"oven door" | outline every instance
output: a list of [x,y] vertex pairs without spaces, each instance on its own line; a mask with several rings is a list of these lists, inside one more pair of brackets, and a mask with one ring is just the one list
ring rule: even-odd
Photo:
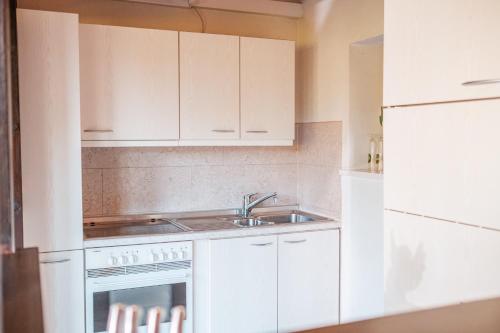
[[153,307],[159,306],[166,310],[166,316],[161,325],[161,332],[169,333],[170,327],[170,312],[173,306],[184,305],[186,309],[186,318],[184,325],[184,332],[192,332],[192,307],[191,303],[192,297],[192,285],[190,273],[176,275],[160,273],[147,273],[116,277],[97,278],[95,279],[87,278],[86,283],[86,333],[106,332],[109,309],[112,304],[119,303],[126,305],[136,305],[140,307],[142,312],[138,333],[147,333],[145,324],[148,310]]

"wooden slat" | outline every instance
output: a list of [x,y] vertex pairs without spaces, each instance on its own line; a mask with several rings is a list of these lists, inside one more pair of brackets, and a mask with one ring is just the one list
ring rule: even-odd
[[[15,13],[15,0],[0,2],[0,124],[0,230],[0,243],[3,249],[13,249],[15,245],[22,246],[22,213],[21,206],[22,197],[21,180],[20,147],[19,108],[18,99],[17,66],[16,18]],[[12,237],[15,230],[15,238]]]
[[302,331],[304,333],[412,333],[496,333],[500,332],[500,298],[496,299],[474,302],[428,310],[391,316],[334,326]]
[[31,248],[27,249],[21,249],[12,254],[2,255],[2,262],[3,312],[4,324],[4,332],[20,332],[43,333],[43,318],[39,269],[38,252],[36,248]]

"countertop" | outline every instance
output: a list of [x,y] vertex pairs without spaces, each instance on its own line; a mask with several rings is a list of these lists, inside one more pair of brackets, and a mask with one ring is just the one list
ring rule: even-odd
[[355,322],[345,324],[302,331],[304,333],[373,333],[377,332],[392,333],[475,333],[479,332],[484,333],[496,333],[500,332],[500,298],[443,307],[435,309],[425,310]]
[[[271,225],[251,227],[246,228],[242,227],[223,227],[220,230],[215,224],[213,216],[227,215],[228,216],[234,215],[234,210],[228,211],[210,211],[211,216],[202,216],[207,214],[199,212],[196,221],[199,230],[165,234],[136,235],[112,237],[105,237],[84,239],[84,248],[89,248],[130,245],[182,241],[189,241],[207,239],[216,239],[279,234],[321,230],[338,229],[342,226],[339,221],[326,218],[314,222],[292,223],[283,223]],[[290,209],[284,209],[289,207],[280,207],[278,208],[255,209],[255,213],[273,213],[286,210],[296,210],[297,206]],[[143,215],[148,217],[171,218],[181,218],[185,216],[181,213],[173,214]],[[94,221],[99,221],[99,219],[85,219],[85,224]],[[202,225],[205,218],[207,222],[206,227]],[[114,217],[114,219],[119,219],[119,217]]]

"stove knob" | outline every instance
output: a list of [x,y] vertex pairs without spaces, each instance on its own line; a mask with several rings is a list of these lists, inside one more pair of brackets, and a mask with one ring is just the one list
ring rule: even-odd
[[160,259],[158,254],[156,253],[152,253],[151,256],[151,260],[154,262],[158,261]]
[[173,251],[171,253],[170,251],[170,256],[172,260],[173,260],[177,259],[178,255],[177,252]]
[[163,252],[163,260],[168,261],[166,260],[170,260],[170,254],[167,252]]
[[120,257],[119,260],[120,264],[123,265],[127,265],[128,263],[128,257],[124,255]]
[[108,264],[114,266],[118,264],[118,260],[117,257],[113,256],[110,256],[108,259]]
[[130,262],[135,264],[136,263],[137,263],[139,259],[137,255],[134,254],[130,256],[129,259]]
[[183,259],[185,258],[184,255],[184,251],[180,250],[178,251],[177,252],[177,256],[179,259]]

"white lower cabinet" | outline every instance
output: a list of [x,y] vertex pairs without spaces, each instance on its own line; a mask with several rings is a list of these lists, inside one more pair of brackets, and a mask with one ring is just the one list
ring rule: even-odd
[[384,237],[386,241],[384,246],[385,296],[385,310],[386,314],[416,310],[500,296],[500,269],[498,263],[498,253],[500,253],[500,232],[482,228],[391,211],[384,211]]
[[339,320],[339,231],[335,230],[287,234],[278,236],[278,332],[288,332],[323,326],[338,324]]
[[40,269],[44,323],[44,331],[48,333],[84,333],[85,329],[84,311],[84,275],[83,250],[40,253]]
[[423,217],[390,211],[385,211],[384,218],[384,265],[385,287],[385,313],[389,314],[459,303],[462,299],[463,289],[463,274],[465,250],[462,230],[463,226],[448,222],[440,221]]
[[215,240],[210,242],[210,311],[210,332],[224,333],[236,332],[240,333],[251,332],[276,332],[277,300],[277,241],[276,236],[260,236],[231,239]]
[[195,332],[228,333],[245,333],[288,332],[301,329],[338,323],[339,307],[339,230],[334,230],[319,231],[277,235],[210,240],[203,240],[195,242],[194,278]]

